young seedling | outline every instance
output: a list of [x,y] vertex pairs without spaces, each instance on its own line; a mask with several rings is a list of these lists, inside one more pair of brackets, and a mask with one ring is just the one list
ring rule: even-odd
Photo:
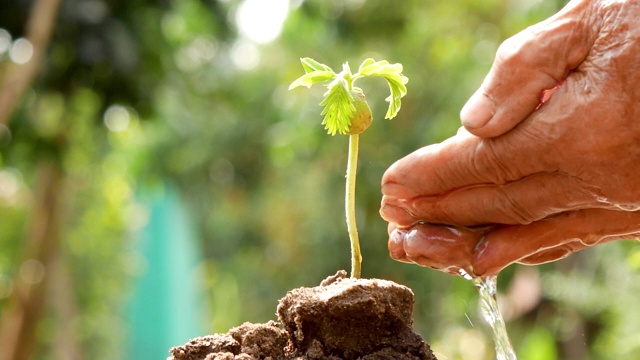
[[325,106],[321,114],[325,116],[322,123],[330,135],[340,134],[349,135],[349,148],[346,177],[345,206],[347,228],[351,245],[351,277],[358,279],[361,275],[361,264],[362,260],[356,223],[355,204],[355,193],[359,135],[369,127],[372,121],[371,111],[367,103],[362,89],[355,87],[354,83],[357,79],[369,76],[378,76],[386,78],[390,91],[390,96],[385,99],[390,104],[384,119],[393,119],[401,108],[401,98],[407,93],[406,84],[409,79],[402,74],[403,68],[401,64],[391,64],[385,60],[377,61],[370,58],[365,60],[360,66],[357,73],[352,74],[348,63],[343,64],[343,68],[340,73],[336,73],[328,66],[320,63],[310,58],[302,58],[301,63],[306,73],[290,84],[289,90],[302,86],[309,88],[314,84],[328,82],[324,98],[319,106]]

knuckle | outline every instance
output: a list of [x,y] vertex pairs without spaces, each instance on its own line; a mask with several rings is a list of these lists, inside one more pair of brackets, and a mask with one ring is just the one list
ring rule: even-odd
[[470,166],[476,173],[478,178],[485,179],[495,184],[504,184],[518,178],[518,174],[514,173],[514,168],[506,163],[505,159],[503,154],[508,154],[508,148],[500,151],[496,150],[496,142],[491,139],[484,139],[479,142],[470,156],[471,165]]
[[524,50],[527,46],[528,43],[527,38],[522,32],[507,39],[499,45],[496,54],[496,64],[505,67],[510,68],[520,66],[527,63],[527,57]]
[[524,225],[529,224],[536,220],[540,219],[542,216],[536,212],[536,208],[524,206],[521,202],[514,199],[504,188],[500,188],[500,196],[496,197],[494,206],[502,215],[505,219],[513,224],[517,224]]

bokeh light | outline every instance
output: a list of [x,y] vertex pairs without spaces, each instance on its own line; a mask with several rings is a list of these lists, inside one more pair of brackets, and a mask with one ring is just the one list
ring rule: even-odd
[[17,64],[25,64],[31,60],[34,51],[33,46],[27,39],[23,38],[17,38],[13,43],[10,50],[10,57],[13,62]]
[[273,41],[280,35],[284,21],[285,21],[289,12],[289,0],[244,0],[237,10],[236,18],[236,22],[242,34],[251,40],[257,43],[268,43]]

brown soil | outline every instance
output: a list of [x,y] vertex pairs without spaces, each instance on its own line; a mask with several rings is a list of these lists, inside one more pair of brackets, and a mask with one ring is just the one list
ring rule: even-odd
[[281,360],[325,359],[330,360],[380,360],[384,359],[411,360],[437,360],[431,350],[421,337],[412,330],[413,292],[408,288],[390,281],[377,279],[356,279],[346,278],[346,272],[342,271],[326,279],[318,287],[294,289],[281,299],[277,311],[279,322],[271,321],[265,324],[253,324],[247,323],[232,329],[227,334],[218,334],[196,338],[184,345],[172,348],[168,360],[250,360],[254,359]]

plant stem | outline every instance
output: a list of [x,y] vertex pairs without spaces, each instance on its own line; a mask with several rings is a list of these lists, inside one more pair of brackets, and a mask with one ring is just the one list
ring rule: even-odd
[[358,156],[359,134],[349,136],[349,151],[346,176],[345,209],[347,226],[351,247],[351,278],[361,278],[361,267],[362,259],[356,222],[355,199],[356,176]]

